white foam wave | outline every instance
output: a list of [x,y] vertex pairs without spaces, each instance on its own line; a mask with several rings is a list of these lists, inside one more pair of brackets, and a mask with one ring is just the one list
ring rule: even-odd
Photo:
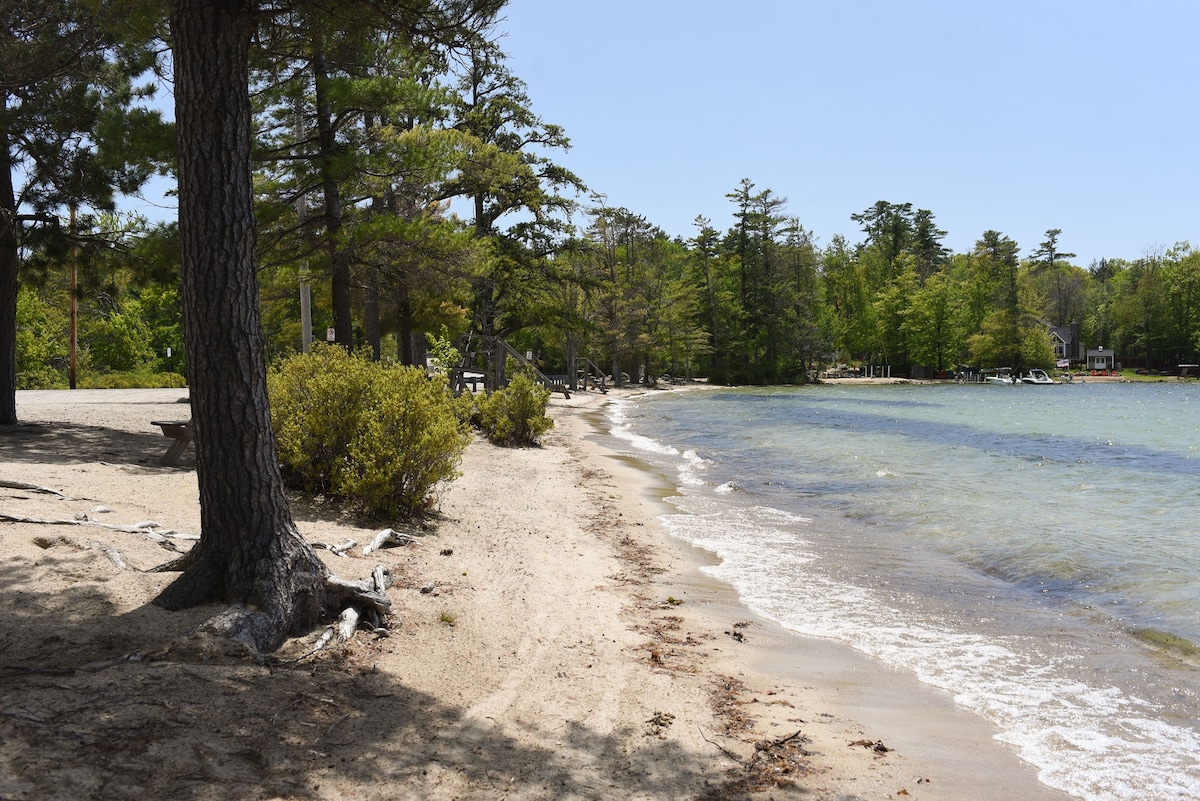
[[618,400],[609,405],[610,430],[613,436],[626,441],[632,447],[641,452],[672,456],[678,455],[679,451],[673,447],[646,436],[634,432],[627,413],[628,401]]
[[693,450],[689,449],[682,454],[682,461],[678,467],[681,483],[686,486],[701,486],[706,483],[701,475],[711,466],[711,461],[702,457]]
[[[703,476],[715,481],[719,468],[689,463],[689,455],[670,463],[697,483],[685,483],[681,513],[663,518],[672,533],[716,554],[721,562],[705,571],[734,586],[745,603],[758,613],[804,635],[833,638],[947,692],[962,706],[996,725],[999,739],[1013,746],[1047,784],[1089,801],[1124,801],[1128,799],[1200,799],[1200,726],[1161,687],[1118,676],[1128,654],[1108,658],[1092,645],[1090,623],[1078,648],[1069,637],[1055,637],[1072,615],[1058,613],[1047,629],[1041,605],[988,597],[977,606],[943,597],[936,576],[929,580],[930,592],[906,597],[902,589],[919,580],[925,564],[905,564],[894,580],[874,581],[889,553],[904,553],[906,542],[873,551],[839,528],[829,539],[806,518],[748,504],[752,497],[790,507],[785,485],[760,485],[756,463],[736,450],[722,468],[745,471],[751,492],[737,493],[737,482],[704,485]],[[920,554],[987,552],[972,563],[995,567],[1005,550],[987,551],[993,541],[1003,541],[1008,551],[1037,554],[1039,544],[1050,541],[1058,548],[1050,556],[1078,559],[1078,543],[1104,542],[1111,529],[1120,545],[1137,544],[1135,564],[1154,564],[1149,553],[1187,553],[1171,542],[1190,543],[1193,527],[1156,524],[1147,548],[1129,532],[1147,538],[1130,520],[1158,513],[1186,523],[1191,509],[1185,508],[1194,471],[1182,471],[1181,491],[1160,493],[1151,512],[1127,499],[1144,495],[1127,491],[1138,475],[1122,476],[1123,492],[1110,497],[1131,510],[1123,515],[1074,514],[1071,519],[1089,521],[1086,531],[1064,526],[1050,538],[1047,525],[1011,527],[1004,500],[998,514],[978,516],[984,488],[1000,499],[1037,494],[1051,477],[1028,466],[1048,463],[1042,455],[1018,453],[1015,462],[988,445],[953,471],[943,469],[943,452],[930,450],[927,459],[882,460],[873,439],[867,448],[835,431],[816,448],[795,430],[791,447],[804,458],[764,466],[790,470],[822,487],[823,473],[808,468],[824,453],[837,466],[830,491],[841,523],[857,528],[879,522],[942,520],[930,541],[954,545],[948,551],[926,551],[914,537],[913,549]],[[1052,497],[1080,496],[1089,503],[1109,486],[1109,477],[1089,459],[1077,461],[1088,468],[1062,471],[1070,486]],[[712,419],[712,436],[679,435],[679,441],[715,450],[736,427],[717,415],[688,417],[691,427]],[[1029,558],[1024,575],[1059,575],[1060,569]],[[1158,571],[1144,586],[1160,590],[1170,585],[1168,571]],[[1195,597],[1181,593],[1179,618],[1189,620]],[[885,516],[873,504],[881,482],[887,486]],[[655,433],[671,430],[669,425],[647,427],[645,418],[631,416]],[[1162,431],[1162,425],[1128,426],[1131,431]],[[976,535],[958,542],[957,528]],[[618,414],[613,423],[628,427],[629,419]],[[1166,471],[1153,480],[1174,481]],[[926,491],[906,492],[909,483]],[[1005,474],[996,479],[998,459]]]
[[717,554],[721,562],[705,571],[733,586],[750,609],[800,634],[840,640],[883,663],[912,672],[920,681],[950,691],[957,703],[989,720],[1001,730],[997,738],[1016,747],[1023,759],[1036,766],[1042,782],[1090,801],[1120,801],[1150,798],[1200,798],[1200,731],[1155,719],[1155,707],[1114,687],[1093,685],[1072,677],[1070,657],[1049,651],[1027,638],[993,636],[954,630],[952,624],[934,619],[914,619],[913,610],[898,606],[871,588],[849,585],[823,574],[821,558],[812,552],[802,536],[805,518],[765,507],[738,508],[720,500],[689,499],[683,503],[696,513],[664,516],[664,522],[673,533]]

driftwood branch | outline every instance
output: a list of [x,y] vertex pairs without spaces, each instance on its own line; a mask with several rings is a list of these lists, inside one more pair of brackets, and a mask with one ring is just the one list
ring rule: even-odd
[[123,570],[129,567],[117,549],[109,545],[100,542],[96,540],[92,540],[89,544],[91,548],[99,551],[112,561],[119,569]]
[[346,557],[348,552],[358,544],[354,539],[348,539],[338,544],[333,544],[320,541],[312,542],[311,545],[315,548],[323,548],[330,551],[337,556]]
[[0,479],[0,488],[16,489],[52,495],[64,500],[73,500],[58,490],[26,482],[8,480],[4,479]]
[[395,531],[394,529],[388,528],[379,532],[370,544],[364,545],[363,550],[363,555],[368,555],[373,551],[378,550],[386,545],[407,545],[417,542],[416,538],[411,535]]
[[372,581],[374,589],[379,592],[385,592],[392,586],[394,579],[391,571],[386,568],[382,565],[377,565],[372,573]]
[[170,540],[194,541],[199,539],[198,535],[187,534],[166,529],[154,521],[143,521],[130,525],[111,524],[87,519],[50,519],[36,518],[0,513],[0,522],[24,523],[42,525],[65,525],[92,526],[120,532],[139,534],[171,550],[178,552],[182,550]]

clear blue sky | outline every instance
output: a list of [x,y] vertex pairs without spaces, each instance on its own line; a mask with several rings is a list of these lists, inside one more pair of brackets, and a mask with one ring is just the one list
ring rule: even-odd
[[691,237],[695,216],[704,214],[720,232],[732,225],[732,204],[725,197],[745,177],[789,200],[786,210],[826,245],[839,232],[854,244],[863,237],[850,215],[883,200],[931,210],[953,251],[967,251],[987,228],[1013,237],[1028,257],[1050,228],[1061,228],[1059,245],[1080,267],[1102,257],[1134,258],[1185,239],[1200,247],[1200,145],[1197,88],[1200,84],[1200,4],[1193,0],[976,2],[969,0],[610,0],[510,0],[500,27],[512,70],[526,82],[536,114],[565,128],[573,148],[557,158],[610,203],[643,215],[670,234]]

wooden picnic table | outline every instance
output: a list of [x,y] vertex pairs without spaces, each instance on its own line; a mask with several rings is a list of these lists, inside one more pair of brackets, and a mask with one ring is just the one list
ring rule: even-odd
[[161,428],[164,436],[174,440],[168,450],[160,460],[160,464],[167,466],[173,466],[186,448],[193,439],[193,432],[191,419],[184,421],[153,421],[152,424]]

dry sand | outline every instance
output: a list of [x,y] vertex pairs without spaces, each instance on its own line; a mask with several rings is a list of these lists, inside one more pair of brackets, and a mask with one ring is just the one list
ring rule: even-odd
[[[415,544],[361,555],[375,532],[327,507],[293,498],[296,525],[313,542],[359,541],[347,558],[319,551],[339,576],[364,578],[378,562],[396,573],[394,627],[387,638],[361,632],[347,645],[313,655],[312,636],[291,641],[266,665],[255,664],[236,647],[191,634],[216,608],[169,614],[149,604],[171,575],[149,571],[175,554],[144,534],[103,527],[152,521],[173,532],[199,534],[199,508],[191,451],[173,468],[158,466],[168,443],[150,421],[188,417],[179,390],[18,392],[20,425],[0,433],[0,688],[0,799],[767,799],[1059,799],[976,719],[956,709],[950,699],[831,643],[797,638],[749,615],[729,590],[698,570],[707,557],[668,537],[656,522],[663,490],[655,476],[606,451],[593,437],[607,396],[583,393],[551,402],[557,426],[537,449],[501,449],[476,440]],[[66,497],[9,486],[18,482],[52,488]]]

